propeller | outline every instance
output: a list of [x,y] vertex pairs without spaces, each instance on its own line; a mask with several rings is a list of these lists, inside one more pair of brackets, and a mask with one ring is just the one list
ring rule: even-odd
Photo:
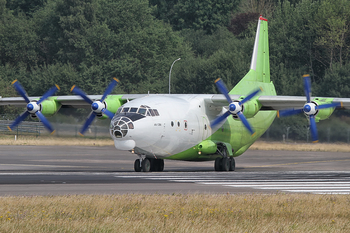
[[55,86],[54,86],[50,89],[37,101],[36,100],[30,101],[24,89],[20,83],[19,84],[18,80],[13,80],[12,84],[19,95],[21,95],[26,102],[27,103],[26,107],[26,111],[16,118],[15,121],[7,128],[11,131],[19,124],[24,120],[25,120],[27,116],[35,114],[43,124],[49,132],[54,133],[54,129],[52,127],[49,122],[41,112],[41,103],[48,98],[53,95],[54,95],[57,90],[60,90],[59,86],[55,84]]
[[318,142],[318,136],[316,124],[315,117],[320,109],[333,108],[342,106],[342,102],[336,102],[328,104],[318,105],[314,102],[311,101],[311,82],[310,75],[306,74],[307,75],[303,75],[304,81],[304,90],[307,101],[303,107],[304,108],[293,109],[295,108],[289,109],[281,110],[277,112],[277,116],[279,117],[283,117],[295,115],[301,113],[305,113],[307,116],[309,120],[310,124],[310,128],[312,139],[314,143]]
[[93,121],[95,117],[96,116],[102,114],[102,113],[106,115],[111,119],[115,116],[113,113],[106,109],[106,106],[104,102],[105,98],[110,94],[119,81],[117,78],[113,78],[112,82],[108,85],[101,99],[93,101],[88,97],[86,93],[79,88],[74,85],[71,89],[71,91],[75,94],[80,95],[87,103],[91,104],[91,107],[92,111],[89,115],[86,121],[80,131],[80,135],[83,135],[86,130],[87,130],[89,126]]
[[259,93],[262,89],[260,88],[254,91],[247,96],[247,97],[240,101],[236,100],[234,101],[230,98],[229,93],[223,81],[220,78],[215,81],[216,86],[219,90],[226,98],[229,104],[228,108],[230,109],[227,111],[222,115],[218,117],[214,120],[211,123],[211,127],[214,127],[231,115],[237,115],[244,125],[247,130],[253,135],[255,133],[253,129],[247,120],[242,112],[243,108],[243,104],[250,100],[251,99]]

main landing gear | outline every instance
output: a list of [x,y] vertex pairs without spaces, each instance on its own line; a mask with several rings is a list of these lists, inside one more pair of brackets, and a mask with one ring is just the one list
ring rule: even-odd
[[140,158],[135,160],[134,164],[134,168],[135,172],[139,172],[144,171],[142,172],[159,171],[163,171],[164,169],[164,160],[162,159],[156,159],[142,158],[142,157]]
[[225,145],[220,144],[219,146],[218,144],[218,151],[216,152],[222,156],[217,158],[216,157],[214,165],[215,171],[234,171],[235,169],[235,161],[233,157],[231,157],[227,156],[227,149]]

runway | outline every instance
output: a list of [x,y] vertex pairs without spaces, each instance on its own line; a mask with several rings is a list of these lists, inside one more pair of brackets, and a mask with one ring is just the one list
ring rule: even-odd
[[230,193],[234,194],[247,193],[281,193],[350,194],[350,157],[349,153],[325,152],[266,151],[249,150],[241,156],[236,158],[236,172],[214,172],[213,162],[189,162],[165,160],[165,172],[139,173],[133,172],[133,162],[137,157],[129,152],[119,151],[112,147],[89,147],[73,146],[69,147],[51,146],[0,146],[0,196],[17,195],[61,195],[84,194],[118,194],[137,193],[150,194],[157,193],[161,194],[184,193]]

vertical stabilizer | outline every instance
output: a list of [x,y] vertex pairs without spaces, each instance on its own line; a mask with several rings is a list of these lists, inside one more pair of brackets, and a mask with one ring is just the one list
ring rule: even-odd
[[270,76],[269,55],[268,34],[268,30],[267,19],[266,19],[261,16],[260,17],[258,23],[258,25],[255,39],[254,48],[252,56],[250,69],[255,71],[256,81],[258,81],[268,83],[270,82]]
[[268,24],[267,20],[260,15],[258,22],[255,40],[251,61],[250,70],[230,92],[230,94],[245,94],[249,93],[257,87],[262,87],[265,95],[276,95],[274,85],[270,81],[270,72],[269,57]]

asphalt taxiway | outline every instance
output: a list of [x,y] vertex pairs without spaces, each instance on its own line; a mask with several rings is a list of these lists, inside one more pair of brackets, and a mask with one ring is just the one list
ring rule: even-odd
[[277,192],[296,193],[327,193],[350,194],[350,154],[338,152],[310,152],[288,151],[267,151],[249,150],[241,156],[236,158],[236,172],[214,172],[214,162],[190,162],[166,160],[164,172],[138,173],[133,171],[133,164],[136,156],[128,152],[116,150],[113,146],[101,147],[63,146],[6,146],[0,145],[0,196],[17,195],[56,195],[79,194],[114,194],[137,193],[254,193],[273,193]]

